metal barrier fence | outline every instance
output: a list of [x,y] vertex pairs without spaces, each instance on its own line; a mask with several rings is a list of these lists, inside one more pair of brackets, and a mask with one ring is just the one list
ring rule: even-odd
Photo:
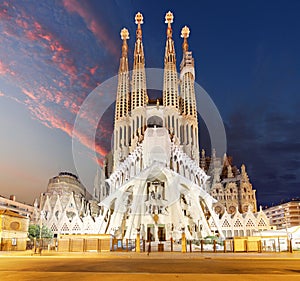
[[[186,241],[185,246],[182,246],[182,240],[176,241],[172,239],[165,241],[148,241],[141,239],[140,242],[139,252],[200,252],[223,252],[223,245],[214,240],[211,244],[205,243],[207,242],[203,240],[195,241],[196,240],[190,241]],[[126,252],[131,251],[137,251],[136,240],[128,239],[112,239],[112,244],[111,251],[124,251]]]
[[[220,241],[214,240],[210,241],[204,240],[189,240],[182,244],[182,240],[153,241],[149,242],[141,238],[139,248],[135,239],[122,239],[91,237],[69,237],[67,236],[60,239],[55,238],[51,239],[35,239],[27,242],[27,249],[32,249],[34,253],[40,253],[46,250],[50,251],[71,252],[91,252],[116,251],[131,252],[129,251],[148,252],[216,252],[230,253],[239,252],[256,252],[260,253],[265,252],[276,252],[293,251],[290,245],[283,239],[274,240],[272,245],[267,243],[263,240],[251,237],[237,237]],[[11,247],[6,247],[2,240],[2,250],[15,250]]]
[[[233,239],[227,239],[222,241],[214,240],[210,241],[204,240],[189,240],[185,242],[182,246],[182,240],[176,241],[171,239],[167,241],[161,241],[157,242],[153,241],[140,240],[139,252],[199,252],[222,253],[247,252],[255,252],[259,253],[271,251],[280,251],[273,247],[265,247],[263,243],[260,239],[253,239],[245,237],[237,237]],[[136,246],[136,240],[131,240],[113,239],[111,251],[137,251]],[[289,248],[281,248],[281,251],[289,251]]]

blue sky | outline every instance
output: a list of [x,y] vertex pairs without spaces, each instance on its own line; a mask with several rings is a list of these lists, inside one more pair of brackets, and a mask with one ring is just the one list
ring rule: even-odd
[[[76,173],[73,161],[71,137],[75,119],[82,103],[93,89],[117,73],[121,42],[119,34],[122,27],[127,27],[130,33],[129,48],[129,63],[131,68],[135,32],[134,15],[138,10],[144,14],[143,37],[147,67],[162,68],[166,27],[164,20],[165,13],[170,10],[174,13],[173,36],[176,46],[178,64],[181,59],[181,46],[180,29],[187,24],[191,30],[189,45],[195,58],[196,80],[209,94],[218,108],[225,125],[228,143],[228,154],[232,156],[237,167],[245,163],[251,181],[257,192],[258,204],[268,205],[299,196],[299,158],[300,144],[299,140],[300,72],[300,23],[299,19],[300,7],[299,1],[102,1],[59,0],[55,1],[29,1],[0,1],[0,126],[1,130],[0,147],[0,195],[16,194],[19,199],[30,203],[46,189],[48,179],[65,170]],[[109,150],[107,139],[113,121],[106,118],[100,129],[97,151],[100,158]],[[89,142],[82,137],[82,142],[89,147]],[[204,147],[206,136],[201,136]]]

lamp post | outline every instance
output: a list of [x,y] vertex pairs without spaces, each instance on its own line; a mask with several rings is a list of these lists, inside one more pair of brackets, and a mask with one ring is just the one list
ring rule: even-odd
[[136,233],[137,231],[136,238],[136,252],[140,253],[140,227],[139,227],[137,228],[136,229]]
[[292,239],[292,233],[290,233],[290,253],[293,253],[293,245],[292,241],[293,237]]
[[186,253],[186,239],[185,232],[185,228],[182,224],[181,226],[182,238],[182,252],[185,253]]
[[288,230],[288,220],[284,209],[284,215],[285,227],[287,235],[287,250],[291,253],[293,253],[292,238],[292,233],[289,233]]

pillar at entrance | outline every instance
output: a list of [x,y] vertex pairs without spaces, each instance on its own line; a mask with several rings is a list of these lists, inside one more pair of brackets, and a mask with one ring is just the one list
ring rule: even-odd
[[184,253],[186,253],[186,237],[184,231],[182,234],[182,248],[181,252]]
[[140,253],[140,233],[137,233],[136,242],[136,252]]

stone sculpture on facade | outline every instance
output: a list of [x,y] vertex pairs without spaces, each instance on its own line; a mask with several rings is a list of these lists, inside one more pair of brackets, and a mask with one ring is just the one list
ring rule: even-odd
[[114,125],[114,148],[106,157],[103,170],[97,171],[93,196],[87,193],[76,176],[68,173],[62,173],[57,177],[50,179],[47,191],[41,195],[39,209],[45,215],[39,219],[57,234],[108,233],[117,238],[135,239],[138,233],[145,239],[159,241],[174,239],[180,239],[183,233],[187,239],[198,239],[217,234],[222,238],[238,235],[248,235],[263,219],[265,230],[268,226],[267,219],[261,213],[253,214],[257,210],[255,192],[250,183],[244,165],[240,174],[225,156],[222,163],[213,150],[211,159],[207,159],[203,149],[199,158],[198,123],[194,84],[195,78],[194,59],[188,45],[190,30],[186,25],[180,34],[183,39],[180,73],[177,73],[176,58],[172,26],[173,14],[168,12],[165,18],[167,23],[162,98],[151,101],[147,94],[144,50],[142,38],[143,17],[141,13],[136,14],[135,21],[137,25],[132,76],[130,74],[128,64],[128,47],[129,31],[124,27],[121,32],[122,48],[118,77]]

